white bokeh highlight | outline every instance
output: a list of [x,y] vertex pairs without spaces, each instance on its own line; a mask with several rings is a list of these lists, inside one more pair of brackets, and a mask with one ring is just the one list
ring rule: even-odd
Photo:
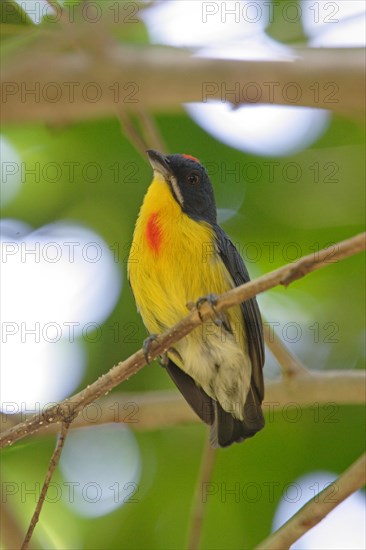
[[365,14],[366,4],[361,0],[339,0],[336,2],[330,2],[327,0],[320,0],[316,2],[310,2],[307,0],[302,0],[301,4],[302,22],[305,33],[310,37],[309,45],[315,47],[364,47],[366,36],[366,23]]
[[[364,550],[366,546],[366,509],[365,492],[358,491],[341,503],[320,522],[291,546],[291,550]],[[312,498],[338,477],[335,473],[316,471],[303,476],[295,481],[282,499],[276,511],[273,523],[273,531],[278,529]],[[336,499],[336,492],[332,498]]]
[[[258,303],[265,318],[264,324],[269,327],[270,339],[275,334],[293,354],[306,364],[315,364],[319,370],[324,370],[328,364],[333,344],[324,342],[324,328],[314,321],[314,312],[317,307],[317,301],[313,296],[298,289],[293,289],[291,296],[279,293],[263,293],[257,296]],[[265,378],[276,379],[281,374],[278,363],[270,350],[266,348],[266,366],[264,370]],[[257,275],[250,269],[253,276]]]
[[1,335],[3,348],[1,376],[1,407],[9,411],[10,403],[15,403],[18,410],[36,410],[50,402],[60,400],[71,392],[80,383],[85,366],[85,359],[82,342],[97,342],[102,336],[101,324],[108,317],[117,302],[122,284],[120,272],[107,245],[95,232],[74,223],[58,222],[33,231],[23,223],[16,220],[4,220],[0,222],[1,238],[1,261],[2,283],[0,291],[1,301],[2,331]]
[[[207,10],[207,2],[198,2],[174,1],[161,3],[145,11],[143,17],[153,42],[175,46],[200,47],[195,55],[210,58],[253,60],[280,60],[293,61],[296,57],[292,49],[270,38],[264,32],[272,16],[266,2],[236,2],[238,14],[228,15],[229,2],[212,2],[212,9],[215,13],[202,17],[202,10]],[[294,154],[313,144],[328,128],[330,120],[330,113],[324,110],[302,107],[297,105],[291,106],[263,105],[251,105],[233,109],[232,100],[233,94],[228,93],[218,101],[209,101],[205,103],[193,103],[184,105],[190,117],[208,133],[223,143],[241,151],[263,156],[281,157]],[[254,8],[256,4],[258,14],[250,14],[249,7]],[[228,89],[233,86],[226,82]]]
[[216,139],[240,151],[261,156],[282,157],[294,154],[313,144],[326,130],[329,126],[330,116],[327,111],[302,107],[263,105],[244,106],[234,111],[230,104],[213,101],[204,105],[198,103],[186,104],[187,112],[195,122]]
[[[330,113],[325,110],[302,107],[296,105],[292,106],[262,105],[244,105],[235,110],[231,102],[233,95],[229,93],[221,97],[222,101],[208,100],[205,104],[199,103],[192,103],[184,105],[192,119],[206,131],[220,141],[232,147],[255,155],[281,157],[293,154],[311,145],[326,131],[330,122]],[[227,45],[201,49],[197,52],[197,56],[221,59],[264,60],[279,60],[292,62],[296,57],[292,49],[273,40],[263,33],[248,40]],[[295,98],[302,95],[301,86],[290,86],[282,90],[283,95],[288,95]],[[252,87],[260,95],[264,92],[257,83],[253,83]],[[240,90],[241,94],[245,94],[245,90]],[[228,90],[233,87],[227,84]],[[248,93],[255,92],[248,89]]]
[[16,0],[16,2],[22,9],[26,13],[33,23],[37,24],[41,23],[44,17],[52,19],[54,18],[56,13],[54,8],[50,4],[47,0]]
[[211,2],[195,0],[175,0],[167,2],[155,2],[153,6],[140,14],[147,26],[151,41],[155,43],[166,44],[179,47],[191,47],[204,46],[210,44],[216,44],[249,36],[262,32],[269,23],[271,13],[265,0],[249,1],[220,1]]
[[77,341],[72,343],[65,339],[61,339],[53,343],[44,341],[34,342],[34,337],[29,334],[25,337],[28,341],[22,343],[20,335],[5,336],[3,328],[2,338],[7,340],[2,345],[1,372],[0,376],[1,386],[0,394],[1,398],[0,408],[6,414],[12,414],[30,412],[38,412],[71,394],[76,387],[81,383],[85,368],[86,360],[84,349],[81,343]]
[[66,482],[71,489],[67,492],[63,490],[64,500],[77,514],[87,517],[99,517],[111,512],[126,504],[134,507],[138,502],[140,497],[138,483],[140,478],[141,466],[140,452],[134,436],[128,427],[118,424],[108,424],[106,425],[93,425],[89,427],[71,430],[68,435],[60,461],[60,467]]

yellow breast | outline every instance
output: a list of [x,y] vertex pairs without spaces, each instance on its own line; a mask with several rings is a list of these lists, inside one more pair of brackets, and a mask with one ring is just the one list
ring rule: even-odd
[[220,294],[233,286],[233,282],[225,267],[217,253],[213,229],[206,223],[193,220],[183,212],[173,196],[167,184],[163,179],[156,177],[150,186],[146,195],[136,224],[128,267],[128,274],[135,299],[145,325],[150,333],[160,332],[179,321],[187,312],[186,302],[194,301],[208,293]]

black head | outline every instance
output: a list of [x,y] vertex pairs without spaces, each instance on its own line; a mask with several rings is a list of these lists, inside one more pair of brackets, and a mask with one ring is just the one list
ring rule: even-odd
[[212,185],[205,169],[196,158],[186,155],[179,154],[171,155],[165,155],[153,150],[148,150],[147,153],[151,164],[155,172],[161,174],[164,179],[168,184],[173,195],[183,211],[193,219],[202,220],[212,223],[216,223],[216,205]]

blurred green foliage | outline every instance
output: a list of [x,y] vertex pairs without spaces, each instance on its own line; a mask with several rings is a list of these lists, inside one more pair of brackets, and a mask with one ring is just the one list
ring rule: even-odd
[[[211,175],[219,207],[226,207],[231,187],[238,187],[237,176],[227,170],[239,166],[240,172],[253,162],[262,176],[253,181],[239,177],[245,198],[236,215],[222,225],[242,251],[252,276],[265,273],[298,257],[360,232],[364,226],[364,130],[360,121],[334,117],[326,133],[313,146],[289,158],[263,158],[237,151],[213,139],[188,118],[183,110],[178,114],[160,114],[154,118],[169,151],[190,153],[218,169]],[[88,357],[88,367],[82,387],[139,348],[145,336],[145,330],[137,313],[126,279],[126,260],[138,211],[151,177],[151,168],[122,133],[118,120],[92,121],[57,127],[27,124],[3,128],[3,134],[14,147],[27,167],[56,163],[61,169],[61,176],[53,183],[51,178],[28,176],[18,196],[2,210],[2,217],[22,220],[37,228],[56,220],[72,220],[86,225],[100,234],[114,253],[124,277],[124,285],[118,304],[103,328],[103,338],[95,343],[84,342]],[[362,452],[365,421],[363,408],[355,406],[336,407],[335,421],[327,422],[325,408],[321,408],[318,420],[312,408],[302,410],[301,418],[295,423],[287,422],[278,411],[264,430],[246,443],[218,452],[212,481],[218,491],[207,499],[201,548],[251,548],[269,533],[275,509],[285,486],[301,475],[314,470],[342,471]],[[42,513],[37,544],[47,534],[54,548],[74,548],[77,542],[82,548],[181,549],[186,543],[195,486],[207,431],[204,426],[196,425],[136,434],[143,462],[137,503],[128,503],[111,514],[91,521],[78,517],[62,501],[46,504]],[[272,308],[262,311],[267,320],[276,321],[276,306],[289,311],[287,322],[300,322],[307,339],[290,347],[310,369],[363,368],[364,311],[364,262],[360,254],[314,273],[291,286],[270,291]],[[22,442],[2,453],[3,479],[22,481],[29,486],[42,482],[54,444],[54,437],[42,437]],[[174,388],[164,370],[153,363],[123,384],[124,392]],[[121,27],[114,33],[118,39],[133,43],[147,42],[146,29],[140,24]],[[8,502],[24,530],[35,505],[34,499],[28,498],[22,503],[19,496]],[[236,482],[241,490],[249,483],[256,483],[261,495],[251,500],[247,493],[236,502],[233,495],[222,498],[222,491],[233,488]],[[97,163],[101,176],[94,182],[82,172],[89,163]],[[294,36],[274,26],[271,34],[278,39],[293,41]],[[288,177],[289,163],[296,163],[302,173],[297,182]],[[256,262],[252,262],[247,242],[257,244],[262,253]],[[277,483],[273,498],[269,496],[268,483]],[[25,22],[14,16],[7,24],[16,25]],[[276,163],[273,178],[269,174],[268,163]],[[74,175],[70,178],[69,163],[76,163]],[[129,339],[129,323],[138,328]],[[272,258],[268,243],[276,243]],[[17,32],[12,28],[12,41],[17,42]],[[63,479],[58,472],[55,481]]]

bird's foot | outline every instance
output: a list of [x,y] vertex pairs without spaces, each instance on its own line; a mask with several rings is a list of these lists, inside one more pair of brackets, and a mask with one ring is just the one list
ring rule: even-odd
[[153,341],[157,341],[158,343],[158,338],[157,334],[152,334],[146,338],[143,343],[143,351],[146,362],[148,365],[151,361],[150,356],[150,351],[151,345]]
[[208,302],[212,309],[215,315],[215,319],[213,321],[216,326],[222,327],[229,332],[231,332],[231,330],[225,313],[219,314],[216,310],[215,306],[217,305],[218,297],[216,294],[212,293],[198,299],[196,303],[192,302],[188,302],[186,305],[189,310],[197,309],[198,314],[201,321],[203,322],[204,320],[200,311],[201,306],[206,302]]
[[196,308],[201,321],[203,321],[203,318],[200,311],[201,307],[206,301],[210,306],[215,315],[214,323],[218,326],[220,326],[224,323],[220,316],[217,312],[215,307],[217,304],[218,296],[212,293],[198,299],[195,305]]
[[169,360],[167,352],[164,352],[159,356],[158,361],[159,363],[162,368],[166,368],[169,362]]

